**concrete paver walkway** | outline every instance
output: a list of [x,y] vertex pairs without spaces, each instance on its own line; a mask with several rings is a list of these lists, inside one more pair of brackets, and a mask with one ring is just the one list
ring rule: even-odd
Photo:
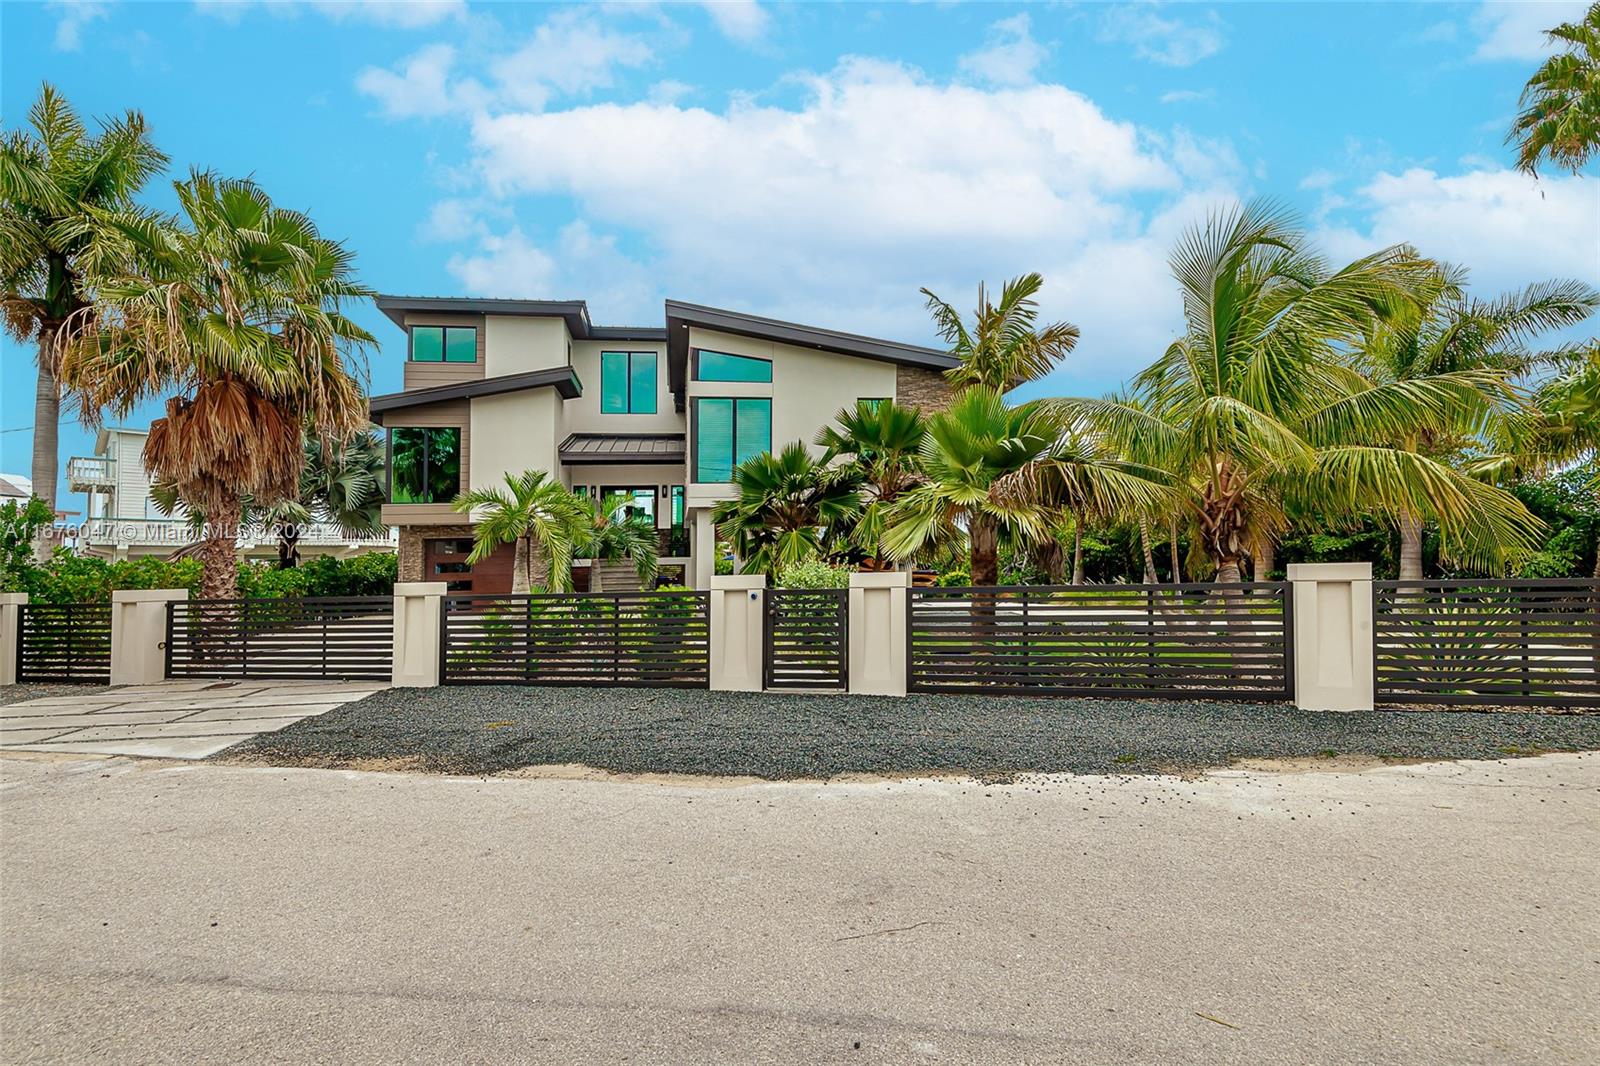
[[388,686],[374,682],[192,680],[167,682],[160,685],[86,688],[82,693],[42,698],[0,707],[0,748],[84,754],[110,754],[185,759],[201,759],[253,735],[276,730],[307,717],[317,715]]

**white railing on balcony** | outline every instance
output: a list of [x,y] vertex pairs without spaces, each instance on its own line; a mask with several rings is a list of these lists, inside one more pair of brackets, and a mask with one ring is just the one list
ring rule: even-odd
[[68,479],[70,484],[113,485],[115,478],[115,460],[103,457],[74,456],[69,458],[67,470]]

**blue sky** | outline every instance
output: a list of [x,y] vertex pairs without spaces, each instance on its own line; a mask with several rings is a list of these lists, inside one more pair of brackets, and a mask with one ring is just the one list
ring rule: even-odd
[[[1084,340],[1043,390],[1066,395],[1106,391],[1150,360],[1178,329],[1180,305],[1164,261],[1175,234],[1221,203],[1266,194],[1296,206],[1331,257],[1347,259],[1398,240],[1471,268],[1476,290],[1489,294],[1552,276],[1600,283],[1600,181],[1549,174],[1537,182],[1508,170],[1503,139],[1521,86],[1544,52],[1542,29],[1581,13],[1583,3],[1459,4],[621,4],[578,7],[500,3],[169,3],[0,4],[0,118],[14,127],[46,78],[89,115],[142,109],[179,177],[192,165],[256,178],[280,203],[304,210],[356,252],[361,279],[384,293],[586,298],[597,323],[658,324],[666,296],[916,342],[933,342],[919,286],[970,306],[977,282],[1042,270],[1045,314],[1079,323]],[[0,470],[27,473],[32,436],[32,351],[5,340],[0,384]],[[370,359],[373,391],[399,388],[400,333],[370,309],[361,316],[383,345]],[[89,434],[66,424],[61,455],[89,453]],[[148,200],[170,206],[170,188],[154,182]]]

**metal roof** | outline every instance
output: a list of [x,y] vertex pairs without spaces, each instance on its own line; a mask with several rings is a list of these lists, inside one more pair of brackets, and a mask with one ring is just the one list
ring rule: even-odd
[[565,400],[581,395],[582,389],[575,372],[568,365],[523,373],[477,379],[472,381],[374,396],[369,398],[369,414],[381,425],[383,412],[439,402],[500,394],[552,386]]
[[559,457],[563,463],[679,463],[685,460],[686,452],[685,433],[630,434],[573,433],[559,445]]

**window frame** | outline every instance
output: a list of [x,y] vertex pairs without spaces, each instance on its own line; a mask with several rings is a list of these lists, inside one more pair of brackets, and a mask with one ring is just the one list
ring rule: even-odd
[[[774,380],[774,360],[762,357],[710,349],[694,348],[692,354],[692,381],[719,384],[772,385]],[[765,379],[732,379],[720,378],[708,379],[702,376],[701,365],[701,358],[703,354],[717,355],[767,365],[767,375]]]
[[[638,351],[634,350],[606,349],[599,353],[600,386],[599,393],[599,412],[604,415],[654,415],[660,412],[660,353],[653,350]],[[625,356],[624,410],[606,410],[606,355]],[[635,409],[634,376],[635,358],[648,356],[651,361],[653,388],[648,392],[649,410]]]
[[[741,464],[735,460],[739,453],[738,422],[739,424],[739,403],[767,404],[767,441],[764,450],[770,452],[772,448],[772,424],[773,398],[761,396],[693,396],[693,437],[690,470],[690,482],[702,484],[731,484],[731,471]],[[701,428],[700,404],[706,400],[730,402],[730,479],[725,481],[704,481],[700,476]]]
[[424,433],[420,479],[425,494],[431,495],[430,488],[432,462],[431,433],[447,431],[456,433],[456,458],[457,462],[456,495],[461,493],[461,463],[464,453],[465,429],[458,426],[408,426],[385,426],[385,487],[383,504],[391,506],[429,506],[452,502],[431,499],[412,501],[398,501],[393,498],[393,472],[394,432],[409,430]]
[[[446,365],[463,366],[479,363],[478,348],[478,327],[474,325],[452,325],[421,323],[416,323],[406,326],[408,340],[407,361],[429,365]],[[416,359],[415,354],[415,336],[418,329],[440,330],[440,359]],[[450,331],[465,331],[473,334],[471,349],[472,353],[472,360],[453,360],[448,357]]]

